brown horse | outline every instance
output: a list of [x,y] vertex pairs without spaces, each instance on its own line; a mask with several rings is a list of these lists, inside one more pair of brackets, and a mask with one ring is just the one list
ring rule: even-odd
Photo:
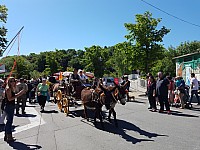
[[100,103],[99,98],[99,93],[98,89],[93,90],[95,89],[84,88],[81,92],[81,97],[82,103],[84,107],[84,115],[87,120],[88,120],[87,111],[87,109],[91,109],[95,111],[94,123],[95,122],[96,124],[96,119],[98,116],[102,124],[102,116],[98,114],[102,113],[101,112],[101,107],[104,106]]
[[118,127],[118,124],[116,118],[116,113],[114,109],[115,106],[118,100],[119,100],[122,105],[125,105],[126,101],[126,92],[125,88],[127,84],[124,84],[124,86],[120,86],[115,84],[115,87],[105,87],[101,84],[99,84],[100,91],[98,88],[94,90],[87,89],[87,88],[82,90],[81,95],[81,99],[83,103],[84,107],[84,110],[85,118],[87,118],[87,108],[92,108],[95,110],[95,114],[94,123],[96,123],[96,118],[99,117],[102,127],[105,127],[103,126],[102,113],[102,106],[105,105],[106,109],[109,110],[109,114],[108,118],[110,122],[111,121],[110,116],[111,118],[111,114],[113,114],[116,127]]
[[104,93],[104,97],[100,98],[103,99],[105,101],[105,105],[107,110],[109,110],[109,114],[108,119],[111,123],[111,114],[113,114],[115,125],[117,127],[118,127],[118,123],[116,117],[116,112],[114,108],[118,101],[123,105],[125,105],[128,97],[127,96],[126,87],[128,84],[128,82],[126,82],[123,86],[119,85],[116,85],[115,83],[115,87],[107,87],[107,88],[101,85],[100,86],[101,90],[102,89]]

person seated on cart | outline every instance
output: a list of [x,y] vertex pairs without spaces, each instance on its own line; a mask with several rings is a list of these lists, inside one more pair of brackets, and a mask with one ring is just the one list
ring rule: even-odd
[[86,79],[87,79],[85,75],[84,75],[82,70],[80,70],[79,73],[79,77],[81,82],[84,84],[86,83]]
[[81,85],[80,80],[80,78],[78,74],[78,70],[76,69],[75,68],[72,75],[71,73],[69,80],[72,86],[71,92],[73,96],[74,94],[75,96],[76,91],[76,87]]

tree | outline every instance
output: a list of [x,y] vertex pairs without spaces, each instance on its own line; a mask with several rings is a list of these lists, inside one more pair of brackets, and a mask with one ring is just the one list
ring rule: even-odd
[[47,55],[46,56],[46,63],[44,73],[45,75],[49,75],[57,72],[61,70],[61,66],[60,68],[58,61],[56,59],[56,53],[52,52]]
[[136,15],[136,22],[135,24],[129,23],[125,23],[125,26],[129,33],[129,34],[125,36],[134,46],[134,52],[135,58],[139,60],[140,65],[139,65],[141,70],[146,72],[147,74],[155,62],[155,60],[160,60],[158,59],[162,58],[163,46],[159,43],[163,41],[164,34],[165,35],[170,32],[170,30],[163,26],[160,30],[156,29],[158,25],[159,22],[161,22],[160,18],[157,19],[153,18],[151,13],[147,11],[143,15],[139,14]]
[[18,56],[15,58],[17,63],[16,64],[16,68],[15,68],[13,73],[15,74],[16,78],[18,78],[18,79],[22,77],[26,78],[26,79],[30,78],[30,73],[32,70],[32,66],[30,62],[24,57],[20,56]]
[[186,42],[182,43],[176,48],[176,52],[175,56],[178,56],[187,54],[197,52],[197,49],[200,49],[200,41],[194,41],[190,42]]
[[0,22],[2,23],[0,27],[0,56],[4,55],[3,54],[4,49],[5,50],[7,42],[8,42],[6,38],[6,36],[7,30],[3,24],[4,23],[6,23],[7,19],[7,12],[8,10],[5,5],[0,5]]
[[91,46],[93,47],[85,48],[84,60],[87,65],[86,66],[86,70],[93,72],[96,77],[102,77],[104,75],[105,65],[105,56],[104,58],[102,54],[103,52],[103,48],[99,46]]

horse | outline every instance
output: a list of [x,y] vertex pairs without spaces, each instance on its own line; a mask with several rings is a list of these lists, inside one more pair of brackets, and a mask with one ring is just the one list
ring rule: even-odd
[[113,114],[115,125],[117,127],[118,127],[118,123],[116,117],[116,113],[115,109],[114,109],[118,101],[123,105],[125,105],[127,100],[128,100],[126,87],[128,84],[128,82],[127,82],[123,85],[119,85],[115,84],[115,83],[114,81],[115,87],[107,87],[107,88],[101,85],[100,86],[100,87],[104,93],[103,92],[104,96],[105,97],[101,97],[100,99],[105,101],[104,103],[106,107],[106,108],[109,112],[108,119],[110,123],[111,121],[111,115]]
[[122,105],[125,105],[126,101],[126,92],[125,88],[127,84],[126,82],[123,86],[120,86],[116,84],[115,85],[114,87],[105,87],[101,84],[99,84],[99,88],[97,88],[94,90],[88,89],[86,88],[82,90],[81,95],[81,99],[84,106],[84,114],[86,119],[88,119],[87,116],[87,108],[91,108],[92,107],[95,111],[94,125],[95,123],[96,125],[96,120],[97,116],[98,116],[101,123],[101,126],[104,128],[102,116],[102,106],[105,105],[106,109],[109,110],[109,114],[108,118],[110,122],[111,121],[110,116],[111,118],[111,114],[113,114],[115,123],[115,126],[118,127],[118,125],[116,117],[116,113],[114,109],[115,106],[118,100],[119,100]]
[[101,112],[101,108],[103,105],[102,106],[99,100],[99,94],[97,90],[88,88],[84,88],[81,92],[81,97],[82,103],[84,107],[84,116],[88,121],[87,113],[87,109],[91,109],[95,111],[94,123],[96,124],[96,119],[99,115],[99,118],[102,124],[102,116],[98,114],[102,113]]

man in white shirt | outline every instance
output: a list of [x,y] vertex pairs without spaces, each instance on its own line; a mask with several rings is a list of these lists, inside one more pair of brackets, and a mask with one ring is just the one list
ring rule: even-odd
[[85,75],[84,75],[82,70],[80,70],[79,73],[80,81],[81,79],[82,83],[86,83],[86,79],[87,79]]
[[191,104],[193,97],[194,93],[198,101],[198,105],[200,105],[200,102],[198,94],[198,87],[199,89],[198,81],[195,77],[195,74],[193,73],[191,73],[191,82],[190,80],[191,88],[191,93],[190,102],[189,103]]

